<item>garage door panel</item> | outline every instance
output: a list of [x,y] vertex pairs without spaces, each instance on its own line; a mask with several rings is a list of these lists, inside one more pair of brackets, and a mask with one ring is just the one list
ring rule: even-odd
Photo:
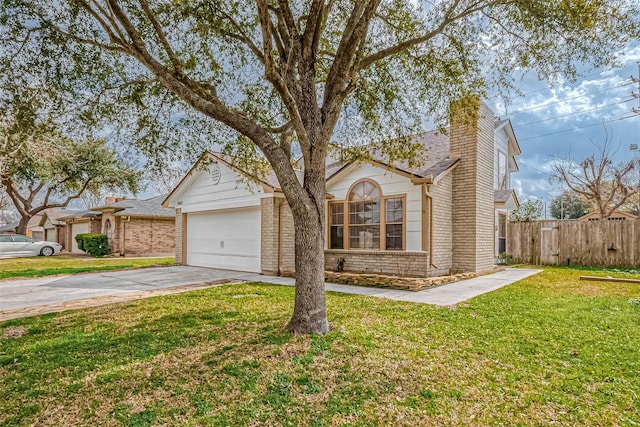
[[188,213],[187,218],[187,264],[197,266],[256,272],[261,272],[260,259],[260,207],[255,207],[199,213]]
[[87,223],[81,223],[79,224],[72,224],[72,237],[71,241],[72,243],[72,252],[82,252],[78,247],[75,238],[76,235],[82,233],[88,233],[89,231],[89,224]]

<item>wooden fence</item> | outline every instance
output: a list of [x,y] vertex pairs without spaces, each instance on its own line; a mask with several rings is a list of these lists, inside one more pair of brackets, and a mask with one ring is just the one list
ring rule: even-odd
[[554,221],[538,221],[526,223],[509,223],[507,227],[507,252],[515,262],[549,265],[557,264],[591,266],[613,266],[636,267],[640,264],[640,220],[604,221],[552,220]]

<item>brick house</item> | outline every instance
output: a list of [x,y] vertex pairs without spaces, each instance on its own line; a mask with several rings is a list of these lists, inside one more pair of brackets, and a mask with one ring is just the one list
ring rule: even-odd
[[60,243],[63,247],[63,249],[66,248],[67,242],[67,231],[68,227],[66,222],[60,219],[73,214],[75,212],[64,209],[48,209],[44,211],[39,223],[39,225],[44,229],[43,240]]
[[[334,270],[342,257],[345,271],[381,273],[421,277],[447,274],[458,271],[479,272],[492,269],[502,240],[499,219],[506,211],[517,207],[517,199],[510,187],[510,173],[518,170],[515,157],[520,151],[509,121],[495,120],[492,110],[478,102],[477,118],[470,124],[452,126],[449,135],[436,132],[427,132],[413,137],[428,149],[428,157],[420,168],[410,168],[402,162],[389,164],[383,156],[373,153],[371,160],[352,163],[328,162],[326,173],[326,214],[325,261],[327,270]],[[294,267],[293,224],[291,213],[275,177],[254,181],[219,154],[206,153],[165,200],[163,206],[176,208],[176,262],[189,265],[258,272],[272,275],[292,273]]]
[[172,256],[175,251],[175,209],[162,207],[161,203],[165,196],[158,196],[150,199],[142,200],[107,197],[105,205],[100,206],[62,218],[70,228],[67,239],[67,243],[72,252],[80,252],[75,241],[75,235],[79,233],[99,233],[106,234],[108,238],[110,253],[122,256]]

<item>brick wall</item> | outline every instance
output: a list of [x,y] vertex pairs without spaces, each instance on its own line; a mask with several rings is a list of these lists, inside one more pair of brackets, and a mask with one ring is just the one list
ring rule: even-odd
[[292,214],[284,198],[265,198],[261,200],[261,269],[263,274],[273,275],[284,274],[292,274],[295,268],[294,228]]
[[453,172],[453,229],[452,266],[454,270],[478,272],[491,269],[493,265],[494,239],[493,175],[494,167],[494,119],[493,112],[475,97],[461,107],[461,103],[452,105],[452,120],[450,142],[452,152],[461,154],[461,159],[457,167]]
[[436,184],[431,186],[430,193],[433,198],[433,224],[431,230],[433,234],[433,251],[432,264],[429,268],[429,275],[444,275],[449,274],[452,264],[453,242],[452,243],[453,225],[453,207],[452,202],[453,174],[449,173]]
[[175,219],[139,218],[132,217],[129,221],[121,221],[120,226],[121,241],[122,245],[120,249],[121,255],[130,256],[164,255],[169,256],[174,255],[176,242],[175,235]]
[[345,258],[344,271],[358,273],[376,273],[410,277],[427,277],[430,273],[428,270],[429,261],[427,252],[374,251],[340,250],[325,250],[325,269],[331,271],[335,271],[338,263],[338,258]]

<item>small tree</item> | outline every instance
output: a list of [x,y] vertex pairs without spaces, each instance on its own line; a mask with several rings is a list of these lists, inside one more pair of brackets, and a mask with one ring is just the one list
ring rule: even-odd
[[566,185],[571,191],[584,197],[587,201],[592,203],[601,220],[608,218],[611,214],[629,201],[636,192],[631,182],[631,173],[635,168],[635,163],[633,159],[619,164],[614,162],[611,150],[611,140],[610,135],[605,128],[606,135],[604,143],[600,144],[592,143],[596,149],[596,153],[577,163],[570,155],[560,159],[555,164],[550,179],[551,183]]
[[509,220],[513,222],[529,222],[537,220],[544,216],[544,204],[541,200],[537,199],[535,200],[528,200],[522,204],[520,206],[518,209],[510,211]]
[[589,210],[589,203],[580,195],[569,191],[565,191],[552,200],[550,204],[550,213],[553,218],[560,219],[576,219],[586,214]]

